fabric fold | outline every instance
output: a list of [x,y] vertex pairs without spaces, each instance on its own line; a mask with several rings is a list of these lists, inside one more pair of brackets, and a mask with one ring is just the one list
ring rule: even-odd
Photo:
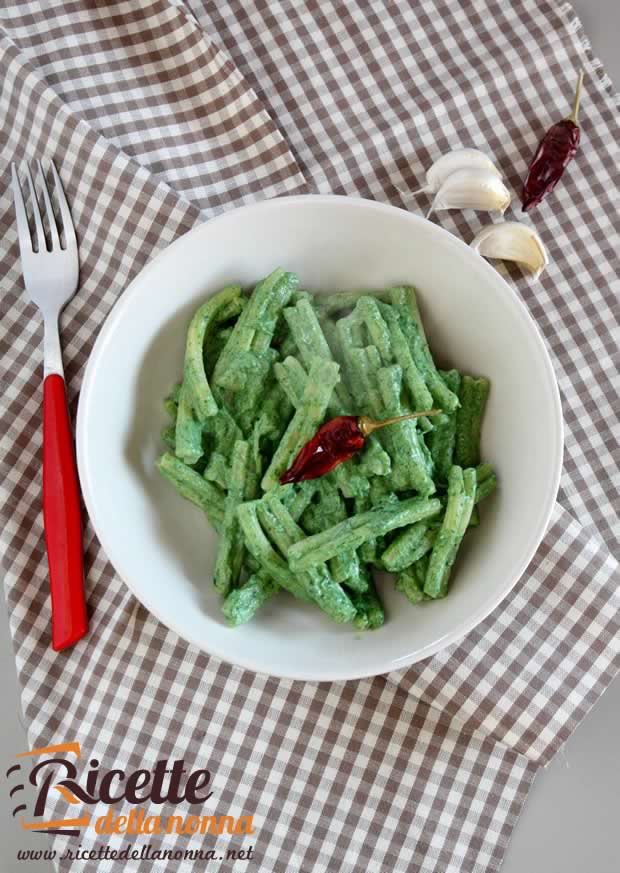
[[0,14],[0,26],[19,50],[21,59],[29,61],[68,110],[137,163],[209,216],[225,207],[258,196],[267,197],[303,191],[305,183],[290,149],[265,108],[225,51],[211,40],[183,4],[160,0],[78,5],[59,0],[15,4]]

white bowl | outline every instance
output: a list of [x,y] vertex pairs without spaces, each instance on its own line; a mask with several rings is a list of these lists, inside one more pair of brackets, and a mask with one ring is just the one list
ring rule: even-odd
[[[280,198],[231,211],[181,237],[144,268],[117,303],[97,339],[85,373],[78,412],[77,451],[80,478],[87,509],[102,546],[122,579],[153,614],[185,639],[213,655],[258,672],[309,680],[341,680],[385,673],[431,655],[466,634],[505,597],[528,565],[546,529],[558,488],[562,457],[562,415],[553,369],[539,333],[516,294],[489,264],[447,231],[406,211],[369,201],[331,196]],[[282,595],[273,599],[250,624],[234,630],[225,625],[211,578],[217,538],[199,510],[179,497],[155,470],[155,459],[164,450],[158,433],[166,420],[161,401],[181,374],[186,328],[193,311],[205,297],[231,281],[251,285],[279,265],[298,273],[303,287],[325,291],[352,288],[374,289],[405,283],[416,284],[432,349],[440,363],[491,378],[492,388],[483,429],[483,457],[497,468],[500,487],[482,508],[482,525],[468,534],[453,577],[453,587],[445,600],[415,608],[388,582],[380,587],[387,611],[383,629],[365,633],[331,623],[319,610]]]

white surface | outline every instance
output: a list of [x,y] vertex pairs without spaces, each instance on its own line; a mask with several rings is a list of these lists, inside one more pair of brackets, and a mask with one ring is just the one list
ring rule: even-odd
[[[616,680],[547,769],[539,773],[507,850],[501,873],[616,873],[618,866],[617,814],[620,779],[620,756],[618,752],[618,731],[620,723],[620,680]],[[574,0],[573,5],[581,17],[596,54],[602,58],[613,81],[620,82],[620,55],[617,49],[617,41],[620,30],[620,3],[616,0]],[[17,716],[19,701],[13,656],[4,607],[0,619],[0,698],[3,702],[3,716],[0,720],[0,738],[7,757],[24,748],[25,737]],[[39,846],[34,835],[22,836],[10,819],[10,805],[5,791],[0,791],[0,869],[1,873],[51,873],[51,866],[46,863],[21,863],[15,860],[17,849],[29,844]]]
[[511,840],[500,873],[618,873],[620,866],[618,847],[618,829],[620,766],[618,743],[620,732],[620,680],[616,679],[547,768],[539,771]]
[[[381,674],[421,659],[461,637],[493,609],[523,572],[544,533],[557,491],[562,458],[562,419],[553,370],[535,325],[515,293],[491,266],[455,237],[431,223],[397,208],[355,198],[311,196],[284,198],[239,209],[207,223],[175,242],[136,278],[112,311],[91,354],[81,391],[77,428],[78,469],[86,506],[102,546],[121,577],[150,611],[187,640],[222,658],[262,673],[321,681]],[[440,360],[463,371],[488,375],[493,382],[483,428],[483,457],[497,469],[500,488],[482,509],[483,523],[466,537],[448,599],[413,609],[388,580],[380,588],[388,616],[384,627],[365,636],[350,625],[338,626],[313,606],[278,595],[244,629],[228,629],[221,615],[221,600],[212,583],[216,538],[198,509],[180,498],[155,470],[155,460],[162,450],[159,433],[165,419],[161,402],[181,373],[187,326],[192,313],[208,295],[230,283],[253,284],[279,265],[299,273],[302,288],[321,290],[415,284],[432,350]],[[523,475],[523,446],[527,446],[528,476]],[[149,573],[144,573],[144,555],[149,555]]]

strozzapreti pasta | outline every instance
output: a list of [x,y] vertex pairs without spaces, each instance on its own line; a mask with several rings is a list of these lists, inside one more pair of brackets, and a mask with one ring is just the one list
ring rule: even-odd
[[[297,275],[277,268],[248,294],[234,284],[211,296],[195,313],[188,328],[182,381],[163,402],[171,420],[161,434],[169,449],[158,461],[159,472],[185,497],[200,507],[221,537],[214,567],[214,585],[223,597],[223,611],[231,626],[243,624],[280,591],[314,604],[334,621],[364,629],[379,628],[386,620],[373,570],[396,573],[395,585],[413,604],[443,598],[449,591],[451,571],[466,530],[480,522],[477,504],[494,490],[497,479],[491,467],[480,460],[480,432],[489,389],[488,379],[437,369],[428,345],[413,287],[314,295],[299,288]],[[342,415],[369,415],[381,419],[434,408],[442,409],[441,415],[400,422],[370,435],[361,452],[320,478],[282,486],[278,480],[327,417]]]

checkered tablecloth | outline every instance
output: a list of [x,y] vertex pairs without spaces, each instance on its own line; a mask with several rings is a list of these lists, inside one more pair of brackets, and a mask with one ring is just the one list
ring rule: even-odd
[[[412,207],[400,192],[419,187],[432,160],[452,147],[478,146],[494,156],[515,192],[543,130],[566,113],[579,67],[586,69],[580,153],[556,191],[532,217],[551,255],[550,267],[537,282],[512,270],[509,276],[546,338],[560,387],[566,425],[564,472],[551,526],[532,563],[515,589],[487,620],[457,645],[400,673],[355,682],[312,684],[258,676],[204,655],[158,623],[130,594],[105,558],[90,527],[85,534],[88,597],[92,618],[90,636],[67,653],[54,654],[49,647],[50,617],[40,498],[41,410],[41,324],[32,306],[25,304],[9,185],[0,191],[1,520],[5,586],[29,740],[34,747],[73,738],[105,767],[146,768],[161,758],[184,758],[188,767],[208,766],[214,774],[213,789],[219,811],[254,815],[254,837],[208,837],[210,847],[255,845],[250,862],[129,861],[126,871],[257,870],[261,873],[476,872],[496,871],[536,771],[550,759],[605,688],[617,668],[618,568],[613,553],[618,534],[617,317],[618,104],[570,6],[536,0],[313,0],[128,0],[102,3],[83,0],[14,1],[0,9],[0,154],[5,181],[8,161],[53,157],[64,181],[80,241],[81,287],[61,319],[66,369],[73,404],[96,332],[128,282],[155,252],[198,223],[229,207],[268,196],[304,191],[358,195]],[[468,240],[485,218],[469,212],[442,214],[442,225]],[[174,850],[202,845],[205,837],[150,837],[151,844]],[[118,863],[60,861],[60,870],[106,872]],[[83,848],[105,839],[120,848],[128,838],[83,836]],[[53,844],[60,854],[71,839],[57,834]]]

